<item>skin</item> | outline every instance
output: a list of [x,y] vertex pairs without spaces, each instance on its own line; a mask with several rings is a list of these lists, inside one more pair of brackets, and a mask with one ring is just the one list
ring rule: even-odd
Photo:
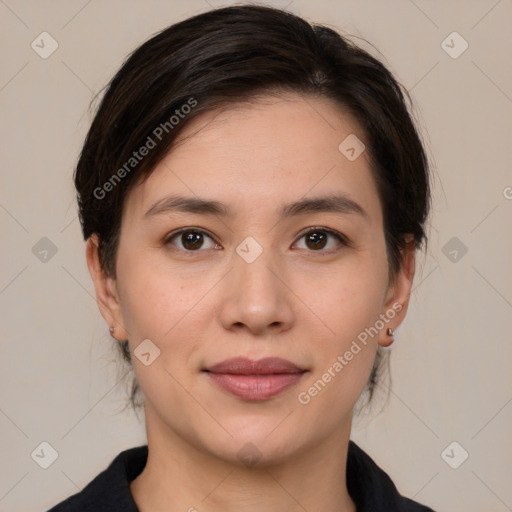
[[[394,283],[389,281],[381,205],[366,152],[351,162],[337,148],[350,133],[365,141],[365,135],[353,118],[329,100],[293,95],[266,97],[221,111],[200,115],[184,129],[177,144],[144,183],[134,187],[124,202],[116,280],[101,272],[96,234],[86,242],[86,255],[101,312],[119,340],[129,339],[132,353],[142,340],[149,339],[160,349],[160,356],[148,367],[133,357],[134,370],[144,394],[149,456],[143,472],[131,484],[131,491],[141,512],[198,510],[202,511],[264,511],[356,511],[344,483],[353,407],[367,382],[378,345],[387,346],[393,341],[385,330],[398,328],[406,313],[414,271],[414,250],[411,242],[405,252],[403,268]],[[239,399],[217,387],[201,369],[236,355],[256,359],[272,356],[285,358],[308,371],[298,384],[270,399],[256,403]],[[403,307],[306,406],[298,401],[298,394],[313,385],[351,345],[353,339],[399,302]],[[309,212],[280,220],[276,212],[285,203],[332,193],[343,193],[363,207],[369,218],[353,213]],[[173,212],[144,219],[144,213],[156,202],[170,193],[222,202],[232,209],[232,217]],[[201,228],[210,234],[196,251],[186,251],[179,235],[166,245],[162,241],[177,228]],[[326,227],[348,237],[348,246],[331,236],[323,249],[310,248],[304,235],[310,227]],[[247,263],[235,250],[248,235],[254,238],[264,250],[253,263]],[[253,466],[246,465],[236,454],[248,443],[254,444],[261,459]]]

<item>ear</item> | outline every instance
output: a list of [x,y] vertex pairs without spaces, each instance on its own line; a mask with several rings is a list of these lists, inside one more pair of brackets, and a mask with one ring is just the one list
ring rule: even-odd
[[392,344],[394,338],[387,333],[388,327],[395,331],[405,318],[408,307],[412,284],[415,272],[415,255],[414,238],[410,234],[406,239],[406,246],[402,251],[402,265],[398,275],[393,283],[390,283],[387,293],[384,307],[383,314],[388,320],[384,328],[380,330],[378,342],[380,346],[386,347]]
[[124,326],[118,293],[115,279],[106,275],[101,266],[99,251],[99,240],[97,234],[93,234],[88,239],[86,243],[86,257],[88,268],[94,284],[97,302],[100,312],[107,323],[109,327],[115,327],[115,338],[121,341],[128,340],[128,334]]

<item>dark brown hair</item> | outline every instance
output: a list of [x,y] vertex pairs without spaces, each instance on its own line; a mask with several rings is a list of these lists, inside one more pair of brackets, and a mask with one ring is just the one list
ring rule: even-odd
[[[287,11],[255,5],[245,5],[216,9],[187,19],[165,29],[144,43],[129,56],[107,87],[86,138],[74,175],[82,230],[85,240],[95,232],[99,236],[101,265],[107,275],[116,276],[116,258],[124,200],[129,190],[149,176],[159,161],[166,155],[179,132],[198,115],[262,95],[292,92],[331,99],[354,116],[366,136],[365,143],[382,206],[390,281],[395,279],[401,267],[407,235],[413,235],[415,249],[427,242],[424,228],[430,205],[429,172],[427,158],[410,113],[410,97],[381,62],[329,27],[310,23]],[[382,354],[379,349],[367,388],[372,396]],[[133,376],[131,402],[134,407],[139,384]],[[126,361],[131,362],[127,341],[119,344]]]

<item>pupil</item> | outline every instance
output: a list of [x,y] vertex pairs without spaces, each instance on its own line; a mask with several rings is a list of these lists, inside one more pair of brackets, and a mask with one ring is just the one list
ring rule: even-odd
[[319,248],[323,248],[325,245],[326,238],[325,234],[316,232],[310,234],[307,238],[307,244],[311,243],[313,244],[311,248],[317,249]]
[[201,233],[193,232],[189,232],[187,233],[182,235],[182,242],[184,247],[188,249],[195,249],[199,248],[202,244],[202,235]]

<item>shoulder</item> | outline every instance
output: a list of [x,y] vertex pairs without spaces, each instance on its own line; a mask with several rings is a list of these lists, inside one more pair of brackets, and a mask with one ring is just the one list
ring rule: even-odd
[[435,512],[430,508],[401,495],[388,475],[358,446],[350,440],[347,461],[347,489],[357,505],[357,510],[363,512],[369,511],[376,512]]
[[46,512],[114,512],[118,511],[129,512],[138,512],[136,505],[131,494],[129,484],[143,469],[146,463],[148,451],[147,444],[126,450],[117,455],[107,468],[99,474],[80,492],[73,495],[51,508]]

